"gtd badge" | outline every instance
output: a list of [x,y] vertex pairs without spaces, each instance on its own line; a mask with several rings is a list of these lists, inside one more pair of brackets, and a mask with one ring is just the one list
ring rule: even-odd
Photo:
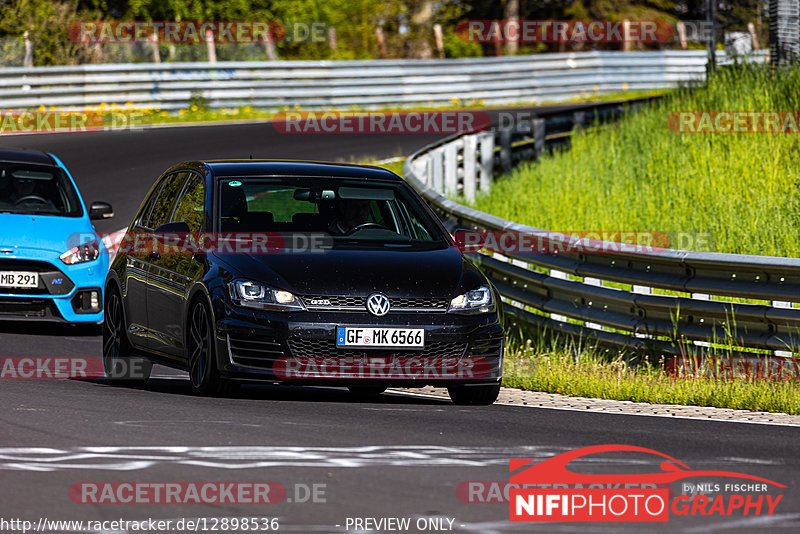
[[379,293],[374,293],[368,297],[366,305],[369,312],[376,316],[384,316],[389,312],[391,305],[389,299],[385,296]]

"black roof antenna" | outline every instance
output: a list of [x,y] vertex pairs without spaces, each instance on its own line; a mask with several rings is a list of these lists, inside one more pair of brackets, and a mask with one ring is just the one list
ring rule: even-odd
[[250,156],[250,160],[254,159],[253,158],[251,153]]

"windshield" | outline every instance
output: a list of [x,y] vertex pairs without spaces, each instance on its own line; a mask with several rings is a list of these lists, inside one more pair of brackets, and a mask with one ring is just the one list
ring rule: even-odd
[[218,226],[221,232],[321,233],[331,237],[335,247],[351,244],[387,247],[448,246],[448,239],[414,197],[400,184],[366,184],[362,181],[342,179],[274,178],[241,178],[232,177],[220,179]]
[[70,181],[60,168],[33,164],[0,162],[0,212],[39,215],[52,215],[78,217],[83,213],[76,193]]

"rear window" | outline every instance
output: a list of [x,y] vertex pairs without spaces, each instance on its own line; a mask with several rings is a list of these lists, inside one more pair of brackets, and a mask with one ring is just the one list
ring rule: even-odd
[[71,182],[62,169],[55,167],[18,163],[0,162],[0,212],[39,215],[44,215],[78,217],[82,216],[82,208],[75,190]]

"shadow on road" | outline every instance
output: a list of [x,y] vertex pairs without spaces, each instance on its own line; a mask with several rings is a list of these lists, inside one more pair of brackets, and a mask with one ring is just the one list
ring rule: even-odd
[[[229,402],[262,401],[345,403],[351,404],[356,403],[399,405],[450,405],[449,399],[444,398],[440,399],[414,397],[389,393],[372,396],[364,396],[356,395],[344,388],[302,386],[267,384],[263,385],[253,384],[242,384],[235,393],[218,399]],[[177,376],[166,378],[151,378],[144,387],[138,387],[122,385],[113,385],[103,378],[89,382],[105,388],[146,391],[155,394],[193,396],[188,379]]]
[[0,334],[11,334],[45,336],[74,337],[93,337],[102,335],[102,327],[99,325],[79,325],[63,323],[55,323],[32,321],[2,321],[0,324]]

